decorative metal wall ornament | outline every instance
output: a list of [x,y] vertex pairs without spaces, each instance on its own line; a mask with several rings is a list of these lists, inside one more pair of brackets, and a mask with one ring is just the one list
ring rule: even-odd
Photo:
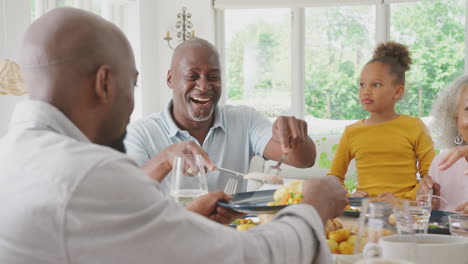
[[[196,37],[195,36],[195,30],[193,29],[193,25],[191,21],[190,20],[192,16],[191,13],[186,12],[187,8],[186,7],[182,7],[182,12],[177,14],[178,22],[177,20],[176,26],[177,32],[176,34],[178,43],[179,42],[183,42],[188,39]],[[170,32],[168,30],[166,33],[166,38],[162,38],[167,41],[168,44],[171,49],[174,49],[170,42],[173,38],[170,36]]]

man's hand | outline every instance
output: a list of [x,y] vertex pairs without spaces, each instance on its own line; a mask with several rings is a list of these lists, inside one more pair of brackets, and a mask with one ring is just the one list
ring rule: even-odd
[[348,196],[351,197],[369,197],[368,193],[366,192],[360,191],[356,191],[352,193]]
[[397,198],[395,195],[389,192],[385,192],[380,194],[376,197],[378,197],[380,201],[394,204]]
[[228,200],[232,199],[232,196],[226,194],[222,191],[218,191],[209,193],[200,197],[187,206],[187,209],[193,212],[197,213],[222,224],[228,224],[237,218],[244,216],[245,214],[234,211],[217,206],[217,200]]
[[[465,158],[468,162],[468,144],[464,146],[456,147],[450,150],[444,158],[442,159],[438,165],[439,170],[444,170],[448,168],[454,164],[455,162],[461,158]],[[468,171],[466,168],[463,174],[468,175]]]
[[211,171],[216,168],[213,162],[205,151],[193,141],[185,141],[178,143],[174,144],[166,148],[161,152],[153,157],[149,161],[142,165],[142,169],[143,169],[145,173],[155,180],[161,182],[172,169],[175,157],[180,156],[191,154],[194,155],[201,155],[204,165],[207,169]]
[[[418,188],[416,195],[416,200],[421,201],[427,201],[430,189],[433,189],[433,195],[441,196],[440,195],[440,185],[433,180],[431,176],[427,175],[421,181]],[[437,198],[431,199],[432,203],[432,208],[433,210],[437,210],[440,206],[440,200]]]
[[272,129],[272,137],[265,148],[263,155],[268,159],[279,161],[283,154],[288,154],[283,162],[289,165],[300,168],[307,168],[314,165],[316,154],[315,145],[312,139],[308,136],[307,123],[303,120],[297,119],[293,117],[280,116],[273,124]]
[[307,127],[307,123],[303,120],[297,119],[293,116],[289,117],[284,116],[280,116],[273,124],[272,131],[272,139],[280,143],[283,153],[288,153],[292,150],[295,149],[298,144],[305,141],[308,137]]
[[455,211],[460,212],[464,214],[468,214],[468,201],[458,206],[457,207],[455,210]]
[[336,177],[324,176],[326,177],[315,178],[303,181],[303,194],[304,196],[303,203],[309,204],[315,207],[325,226],[326,220],[342,215],[345,207],[349,202],[346,196],[346,192]]

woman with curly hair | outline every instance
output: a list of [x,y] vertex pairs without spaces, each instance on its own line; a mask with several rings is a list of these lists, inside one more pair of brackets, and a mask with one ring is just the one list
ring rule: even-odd
[[415,199],[418,185],[417,172],[422,177],[426,176],[431,162],[435,155],[432,139],[425,124],[419,118],[397,113],[395,109],[396,103],[402,98],[405,88],[405,72],[409,70],[412,63],[408,49],[405,45],[390,41],[378,45],[374,51],[374,56],[365,66],[361,72],[358,96],[363,108],[369,113],[368,117],[346,127],[343,133],[335,156],[328,174],[336,176],[343,182],[349,164],[352,159],[356,159],[357,177],[358,182],[356,191],[349,195],[357,197],[377,196],[383,199],[393,199],[397,197],[411,200]]
[[418,199],[424,199],[423,195],[427,195],[430,189],[433,189],[433,193],[441,196],[447,200],[448,204],[441,203],[437,199],[433,199],[433,209],[437,209],[449,211],[456,211],[468,213],[468,164],[467,160],[468,156],[468,146],[466,140],[468,137],[468,76],[461,76],[440,93],[437,100],[433,106],[432,112],[433,120],[431,124],[436,140],[442,149],[447,149],[447,151],[441,153],[434,158],[429,170],[429,176],[425,177],[420,185],[418,192]]

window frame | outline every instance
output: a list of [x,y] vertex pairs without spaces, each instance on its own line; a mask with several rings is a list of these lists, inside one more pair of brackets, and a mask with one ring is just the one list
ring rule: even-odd
[[[215,36],[216,40],[215,44],[220,52],[221,68],[226,70],[225,47],[225,9],[243,9],[266,8],[290,8],[291,12],[291,73],[291,115],[303,119],[305,118],[305,13],[305,9],[310,7],[329,6],[370,5],[376,5],[376,19],[375,44],[390,40],[390,29],[391,7],[392,4],[407,2],[416,2],[433,1],[431,0],[333,0],[302,0],[294,1],[294,6],[291,1],[279,0],[215,0],[213,6],[215,9]],[[464,74],[468,74],[468,38],[465,42]],[[466,0],[465,29],[465,36],[468,36],[468,0]],[[227,100],[227,93],[224,81],[223,84],[223,91],[220,102],[224,104]],[[226,71],[222,70],[222,76],[223,80],[227,80]]]

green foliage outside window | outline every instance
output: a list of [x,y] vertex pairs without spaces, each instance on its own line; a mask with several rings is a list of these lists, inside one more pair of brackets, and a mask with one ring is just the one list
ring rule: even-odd
[[[428,116],[434,100],[440,90],[457,77],[463,73],[464,64],[465,28],[465,0],[447,0],[397,4],[392,4],[390,39],[409,45],[414,64],[407,76],[405,96],[397,105],[398,112],[415,116]],[[325,45],[325,49],[313,47],[313,43],[306,43],[305,90],[306,115],[311,115],[315,117],[339,120],[349,120],[360,119],[368,115],[360,105],[357,96],[359,78],[362,67],[370,58],[363,52],[373,50],[374,28],[369,27],[363,12],[366,7],[334,8],[316,13],[313,8],[310,16],[322,25],[320,30],[306,27],[306,34],[310,34],[315,39],[319,38],[321,47]],[[289,64],[283,63],[285,58],[290,56],[290,49],[283,46],[283,41],[288,39],[290,29],[272,25],[260,20],[256,24],[252,24],[236,34],[227,47],[227,88],[229,100],[241,100],[245,98],[258,97],[260,101],[263,95],[272,90],[290,90],[290,84],[284,82],[291,77],[283,75],[290,73]],[[257,71],[256,83],[250,91],[244,88],[244,59],[247,48],[255,50],[255,60],[260,61],[263,68]],[[269,109],[268,115],[284,114],[285,109],[275,109],[279,114]],[[355,54],[349,54],[351,50]]]

